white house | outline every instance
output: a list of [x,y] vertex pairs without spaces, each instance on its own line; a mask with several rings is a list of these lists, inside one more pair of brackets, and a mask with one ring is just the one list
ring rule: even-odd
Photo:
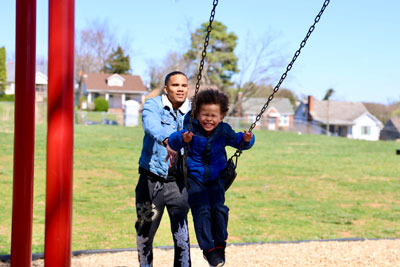
[[313,96],[309,96],[307,102],[302,102],[296,110],[294,119],[296,125],[308,125],[308,128],[312,127],[312,132],[319,134],[326,134],[326,129],[329,128],[330,135],[340,136],[349,138],[376,141],[374,140],[379,140],[380,131],[382,128],[382,123],[377,118],[370,114],[364,105],[360,102],[325,101],[314,100]]
[[[48,77],[42,72],[46,72],[46,69],[41,65],[37,65],[35,70],[40,70],[35,73],[35,82],[36,98],[36,102],[43,102],[47,97]],[[14,62],[11,61],[7,62],[7,86],[4,94],[13,95],[15,94],[15,66]]]
[[8,61],[7,64],[6,69],[7,67],[7,84],[5,92],[5,94],[10,95],[14,95],[15,93],[15,64],[12,62],[14,61]]
[[44,74],[41,72],[36,72],[35,76],[35,80],[36,98],[36,102],[44,102],[47,97],[48,79],[48,77]]
[[140,76],[136,75],[124,74],[91,73],[90,73],[84,76],[84,92],[87,96],[87,100],[90,105],[96,97],[103,97],[108,100],[110,109],[118,110],[122,110],[124,105],[127,100],[134,100],[140,103],[144,103],[144,98],[148,91],[147,90],[142,81]]

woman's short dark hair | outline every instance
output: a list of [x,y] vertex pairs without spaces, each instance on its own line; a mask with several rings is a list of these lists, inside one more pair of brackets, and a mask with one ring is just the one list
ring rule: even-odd
[[204,89],[206,90],[201,90],[196,96],[194,99],[195,107],[195,114],[197,115],[200,110],[201,106],[205,104],[216,104],[220,106],[220,110],[222,115],[226,115],[229,109],[229,100],[227,96],[224,93],[217,90],[211,89]]
[[165,86],[167,86],[169,81],[170,80],[172,76],[178,75],[182,75],[186,77],[187,78],[186,74],[182,73],[184,72],[178,71],[174,71],[166,75],[165,80]]

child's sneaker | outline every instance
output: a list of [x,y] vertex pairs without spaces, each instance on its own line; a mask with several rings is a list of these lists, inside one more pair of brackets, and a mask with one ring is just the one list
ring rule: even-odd
[[203,255],[205,259],[206,259],[210,266],[211,267],[220,267],[224,265],[224,261],[220,256],[218,252],[217,252],[215,248],[213,248],[209,250],[203,250]]
[[215,247],[217,252],[224,262],[226,261],[225,256],[225,254],[226,242],[222,242],[224,243],[216,244]]

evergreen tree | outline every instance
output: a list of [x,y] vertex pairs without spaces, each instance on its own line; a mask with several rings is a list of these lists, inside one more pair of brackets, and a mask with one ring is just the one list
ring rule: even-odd
[[6,51],[4,46],[0,48],[0,96],[3,95],[4,95],[7,83],[7,77],[6,58]]
[[[220,22],[214,21],[212,25],[212,31],[210,35],[207,51],[206,61],[204,77],[207,82],[218,86],[221,90],[226,91],[228,87],[232,85],[231,78],[233,74],[239,72],[237,65],[238,60],[234,52],[234,50],[237,44],[237,37],[233,32],[229,33],[227,31],[227,27]],[[199,66],[199,62],[201,58],[201,54],[203,49],[204,41],[207,31],[208,23],[203,23],[199,29],[192,33],[192,41],[190,50],[184,55],[187,59],[192,60],[196,66]]]
[[113,51],[106,61],[104,68],[104,72],[107,73],[114,73],[123,74],[130,73],[131,69],[130,66],[130,59],[129,55],[124,56],[124,52],[121,46],[118,46],[116,50],[113,49]]

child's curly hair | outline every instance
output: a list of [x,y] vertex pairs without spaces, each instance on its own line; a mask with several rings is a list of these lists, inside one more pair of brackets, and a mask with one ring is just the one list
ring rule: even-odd
[[217,90],[211,89],[204,89],[206,90],[201,90],[196,96],[194,99],[195,109],[193,114],[198,115],[200,109],[203,104],[216,104],[220,106],[220,110],[221,114],[225,116],[227,113],[229,109],[229,100],[227,96],[224,93]]

